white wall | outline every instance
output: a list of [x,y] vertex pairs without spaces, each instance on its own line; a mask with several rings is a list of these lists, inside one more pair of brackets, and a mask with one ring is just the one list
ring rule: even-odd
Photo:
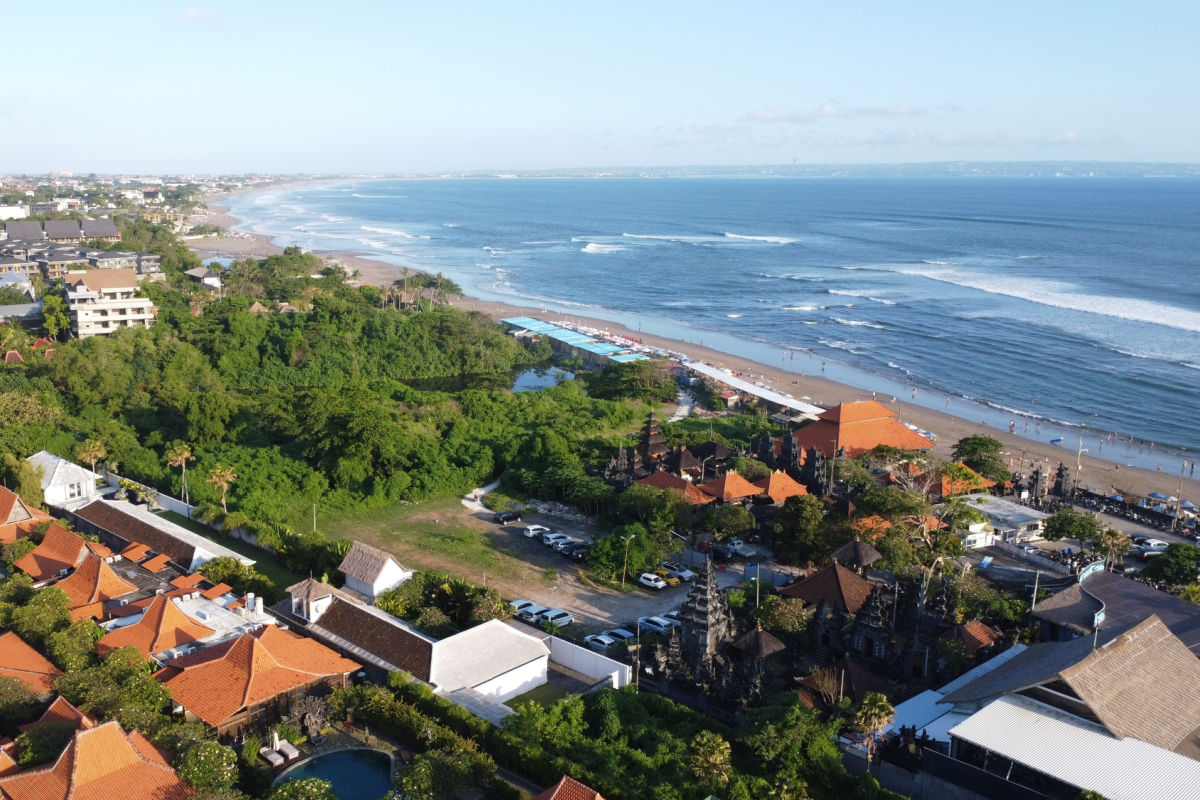
[[558,637],[551,636],[549,640],[551,660],[567,668],[588,676],[597,681],[612,677],[612,688],[620,688],[630,683],[632,679],[631,667],[587,648],[579,646]]
[[471,688],[499,702],[503,702],[533,689],[547,682],[548,657],[544,656],[531,662]]

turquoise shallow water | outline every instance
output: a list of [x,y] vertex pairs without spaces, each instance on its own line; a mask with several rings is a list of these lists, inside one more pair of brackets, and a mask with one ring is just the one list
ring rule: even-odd
[[285,779],[295,779],[315,777],[330,781],[339,800],[378,800],[386,795],[391,787],[391,759],[383,752],[367,749],[351,749],[320,755],[303,763],[287,773]]
[[[359,251],[378,259],[450,276],[471,296],[608,319],[747,356],[782,368],[818,373],[870,390],[912,398],[916,402],[1007,427],[1010,419],[1030,438],[1064,437],[1072,452],[1079,436],[1094,455],[1176,471],[1165,451],[1200,452],[1195,389],[1200,375],[1200,181],[1193,179],[743,179],[697,178],[529,179],[367,180],[294,186],[232,198],[229,209],[251,230],[306,249]],[[1119,454],[1111,443],[1098,453],[1100,436],[1109,432],[1159,445],[1153,455],[1134,446]]]

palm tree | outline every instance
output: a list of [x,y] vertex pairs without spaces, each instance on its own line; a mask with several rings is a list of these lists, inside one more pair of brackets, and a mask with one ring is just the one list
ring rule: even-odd
[[170,447],[166,452],[166,457],[169,467],[181,467],[181,476],[183,499],[185,504],[189,504],[189,499],[188,488],[186,478],[186,463],[195,459],[188,444],[181,442],[177,442]]
[[1180,598],[1194,604],[1200,605],[1200,584],[1193,582],[1182,587],[1177,593]]
[[77,447],[75,451],[75,455],[77,459],[90,463],[92,472],[95,473],[96,463],[104,458],[107,454],[103,445],[99,440],[89,438]]
[[221,491],[221,500],[223,512],[228,514],[226,502],[228,488],[238,476],[231,467],[217,464],[210,471],[207,479],[209,483],[213,485]]
[[731,767],[731,744],[715,732],[703,729],[693,737],[690,748],[689,765],[692,773],[704,787],[715,787],[724,786],[728,781],[728,774]]
[[854,725],[856,729],[866,735],[866,740],[868,763],[868,772],[873,757],[875,746],[875,737],[880,732],[891,722],[895,714],[894,709],[883,694],[878,692],[867,692],[854,718]]
[[1100,532],[1094,543],[1095,549],[1104,555],[1106,562],[1113,565],[1129,549],[1131,542],[1128,536],[1121,531],[1113,528],[1109,528]]

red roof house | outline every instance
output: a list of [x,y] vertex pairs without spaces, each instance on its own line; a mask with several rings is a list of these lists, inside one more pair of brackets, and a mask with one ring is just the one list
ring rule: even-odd
[[755,496],[762,493],[760,488],[749,482],[735,471],[731,470],[718,478],[699,485],[701,490],[719,500],[726,502],[737,499]]
[[118,576],[106,562],[96,555],[89,553],[77,569],[69,576],[54,584],[67,593],[72,618],[76,620],[89,618],[102,619],[105,615],[103,602],[137,591],[137,586]]
[[692,482],[671,473],[663,471],[657,471],[646,477],[636,481],[636,483],[649,485],[662,490],[672,490],[682,492],[689,504],[696,505],[714,502],[714,497],[705,493],[695,486]]
[[18,726],[19,730],[23,732],[45,724],[66,722],[74,725],[79,729],[89,729],[95,727],[96,721],[79,710],[62,696],[58,696],[37,721]]
[[806,604],[815,605],[823,601],[834,610],[852,613],[856,613],[866,601],[872,590],[871,583],[837,562],[831,562],[811,575],[794,583],[783,586],[777,592],[782,595],[803,600]]
[[164,595],[158,595],[152,600],[141,619],[130,625],[112,630],[101,637],[96,646],[97,653],[103,657],[120,647],[133,646],[144,656],[149,657],[154,654],[213,635],[214,631],[188,616],[170,599]]
[[0,677],[8,677],[15,678],[24,684],[32,691],[39,694],[47,693],[53,690],[53,681],[62,674],[60,670],[12,631],[0,635]]
[[0,778],[0,795],[8,800],[111,800],[114,796],[126,800],[183,800],[194,794],[169,765],[166,755],[136,731],[126,734],[115,720],[91,729],[79,731],[53,764],[20,772]]
[[67,530],[59,524],[52,524],[36,548],[15,562],[14,566],[30,575],[36,584],[58,578],[63,570],[69,570],[80,564],[88,553],[85,540],[80,536]]
[[569,776],[564,775],[559,783],[532,798],[532,800],[605,800],[602,796],[594,790]]
[[886,445],[907,450],[927,450],[933,448],[933,442],[904,426],[898,419],[898,414],[874,400],[842,404],[818,415],[818,420],[795,431],[793,436],[796,446],[806,449],[813,446],[827,458],[834,457],[840,449],[846,457],[855,457],[880,445]]
[[28,505],[14,492],[0,485],[0,546],[14,542],[18,538],[27,537],[38,524],[53,519],[50,515],[33,506]]
[[256,718],[276,713],[274,701],[278,696],[321,684],[341,686],[345,684],[346,676],[360,668],[359,664],[343,657],[320,643],[271,625],[171,661],[154,676],[167,686],[174,700],[191,715],[217,729],[218,735],[235,734],[249,725]]
[[798,483],[785,472],[781,471],[774,471],[765,478],[755,481],[753,485],[761,489],[760,493],[768,495],[775,504],[781,504],[791,497],[809,494],[806,487]]

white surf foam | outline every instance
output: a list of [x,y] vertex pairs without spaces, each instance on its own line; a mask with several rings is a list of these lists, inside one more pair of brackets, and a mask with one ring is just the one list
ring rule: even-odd
[[423,239],[428,240],[432,238],[427,235],[412,234],[400,229],[363,225],[360,230],[381,234],[397,236],[407,239]]
[[742,314],[726,314],[726,317],[731,318],[739,318],[743,316]]
[[451,228],[458,228],[459,226],[458,224],[452,223],[442,223],[442,227]]
[[863,298],[870,301],[886,305],[896,305],[896,301],[872,296],[865,290],[851,290],[829,289],[830,294]]
[[604,244],[594,242],[590,242],[580,250],[582,252],[592,254],[600,254],[616,252],[626,249],[620,245]]
[[903,274],[918,276],[992,294],[1011,297],[1046,306],[1196,332],[1200,332],[1200,312],[1179,307],[1133,298],[1073,293],[1068,284],[1047,280],[1023,279],[1019,282],[1002,282],[993,277],[956,270],[935,270],[914,267],[898,269]]
[[797,239],[777,236],[764,236],[738,234],[727,232],[723,235],[729,239],[755,241],[777,244],[791,244],[796,243]]
[[855,320],[834,317],[834,321],[840,324],[856,327],[867,327],[875,329],[884,329],[884,326],[879,324],[867,321]]
[[405,199],[409,196],[403,195],[373,194],[352,193],[351,196],[357,198],[366,198],[397,199]]
[[827,306],[821,305],[796,305],[792,306],[785,306],[781,307],[781,310],[796,311],[810,311],[823,310],[827,308]]

